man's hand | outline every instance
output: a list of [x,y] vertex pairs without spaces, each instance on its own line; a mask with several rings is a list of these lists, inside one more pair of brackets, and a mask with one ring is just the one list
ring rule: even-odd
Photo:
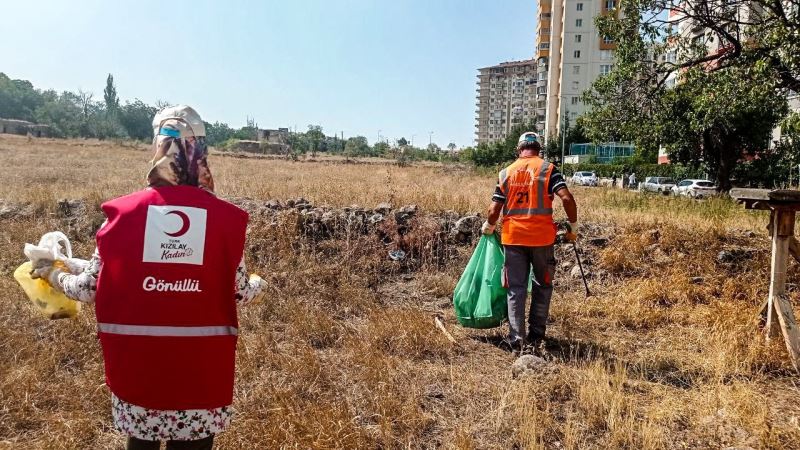
[[565,235],[566,240],[573,243],[577,241],[578,237],[578,233],[579,225],[577,221],[575,222],[567,222],[567,232]]
[[484,235],[490,235],[494,233],[495,231],[495,225],[491,225],[488,221],[485,221],[482,225],[481,230]]

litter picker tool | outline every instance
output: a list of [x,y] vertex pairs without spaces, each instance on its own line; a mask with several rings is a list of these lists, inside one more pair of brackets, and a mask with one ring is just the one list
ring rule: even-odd
[[586,296],[587,298],[591,296],[587,281],[579,254],[576,242],[572,242],[572,246],[574,250],[576,257],[578,266],[581,273],[582,278],[585,288]]
[[[585,288],[585,292],[586,298],[590,297],[591,295],[590,291],[583,267],[582,268],[582,263],[579,252],[577,247],[577,243],[574,241],[571,242],[576,258],[583,282]],[[572,231],[568,223],[566,225],[568,232]]]

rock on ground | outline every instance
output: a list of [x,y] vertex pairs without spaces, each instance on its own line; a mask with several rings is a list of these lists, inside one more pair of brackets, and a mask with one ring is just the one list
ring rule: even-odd
[[549,371],[552,369],[551,364],[544,359],[540,357],[532,355],[522,355],[513,363],[511,368],[512,372],[512,377],[515,379],[527,375],[534,375]]

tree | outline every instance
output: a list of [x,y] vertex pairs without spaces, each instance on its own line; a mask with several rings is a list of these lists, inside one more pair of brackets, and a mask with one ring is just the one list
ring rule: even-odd
[[240,140],[256,140],[257,138],[258,127],[254,119],[247,117],[247,125],[239,129],[234,132],[232,138]]
[[[652,72],[659,75],[657,82],[664,83],[665,75],[700,66],[709,71],[719,71],[734,67],[743,68],[755,68],[778,89],[790,89],[796,92],[800,91],[800,8],[796,0],[785,1],[779,0],[625,0],[623,15],[639,22],[638,29],[652,47],[651,57],[648,62],[653,65]],[[614,22],[623,22],[610,15],[599,19],[602,34],[613,35]],[[679,30],[683,27],[701,27],[708,32],[702,42],[689,34],[680,35]],[[658,56],[668,53],[664,50],[675,51],[678,57],[658,61]]]
[[4,73],[0,72],[0,118],[5,118],[34,121],[34,113],[44,102],[39,92],[35,90],[32,84],[26,80],[13,80],[8,77]]
[[174,106],[176,106],[171,102],[167,100],[158,99],[155,105],[158,111]]
[[104,98],[106,110],[110,115],[116,113],[119,108],[119,101],[116,88],[114,84],[114,80],[113,75],[109,73],[107,77],[106,84],[104,91]]
[[94,94],[90,92],[79,90],[78,93],[79,105],[81,109],[82,114],[84,118],[88,118],[93,107],[93,100]]
[[53,135],[57,137],[77,137],[80,133],[81,117],[81,113],[78,96],[72,93],[66,91],[60,94],[52,90],[43,92],[42,96],[45,101],[35,112],[35,121],[39,123],[48,124],[51,128]]
[[370,156],[370,148],[368,144],[367,138],[363,136],[358,136],[354,137],[349,137],[345,145],[345,154],[349,157],[366,156]]
[[325,136],[322,127],[318,125],[308,125],[308,130],[306,133],[306,140],[313,157],[316,157],[316,153],[320,148],[321,145],[325,138]]
[[457,145],[454,143],[452,142],[447,145],[448,150],[452,153],[457,149]]
[[512,161],[517,158],[517,153],[516,149],[519,136],[526,132],[537,129],[532,122],[527,124],[519,124],[513,127],[504,140],[494,142],[490,144],[482,143],[475,147],[466,149],[461,153],[460,158],[464,161],[468,161],[477,166],[494,167]]
[[383,156],[387,155],[390,151],[390,146],[387,142],[383,141],[379,141],[374,144],[372,151],[373,156]]
[[[704,169],[713,175],[721,191],[730,189],[732,176],[736,167],[743,159],[767,150],[772,129],[786,113],[785,82],[775,71],[774,61],[753,60],[750,49],[741,47],[742,37],[765,25],[757,17],[747,26],[727,17],[713,2],[693,1],[688,7],[661,0],[633,0],[623,3],[623,14],[598,17],[597,22],[602,34],[615,40],[617,44],[615,65],[611,73],[597,80],[583,98],[590,110],[581,121],[593,141],[623,140],[634,141],[641,151],[652,154],[662,145],[668,150],[671,160]],[[715,39],[721,39],[719,50],[709,53],[705,43],[677,34],[672,27],[681,20],[692,20],[708,28]],[[705,18],[693,13],[690,19],[675,18],[674,14],[652,14],[653,9],[668,7],[685,12],[697,9],[696,3],[706,6]],[[709,23],[712,18],[724,20],[733,28],[720,29],[719,25]],[[761,37],[753,37],[754,46],[762,46]],[[734,0],[731,4],[745,4]],[[673,87],[670,80],[678,80]]]
[[215,122],[214,123],[204,122],[206,130],[206,142],[212,146],[217,146],[234,137],[235,130],[225,123]]
[[134,102],[128,102],[120,109],[119,120],[130,138],[147,141],[153,138],[152,122],[153,118],[158,111],[155,107],[146,104],[137,98]]
[[409,145],[409,141],[406,138],[402,137],[397,141],[397,145],[401,147],[405,147],[405,146]]

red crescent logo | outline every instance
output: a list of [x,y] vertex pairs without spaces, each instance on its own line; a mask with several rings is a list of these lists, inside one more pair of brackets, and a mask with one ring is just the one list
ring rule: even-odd
[[173,233],[169,233],[165,232],[168,236],[175,237],[179,237],[185,234],[189,230],[190,226],[190,219],[185,213],[181,211],[174,210],[166,213],[165,215],[169,215],[173,214],[179,217],[182,221],[182,227],[178,231]]

